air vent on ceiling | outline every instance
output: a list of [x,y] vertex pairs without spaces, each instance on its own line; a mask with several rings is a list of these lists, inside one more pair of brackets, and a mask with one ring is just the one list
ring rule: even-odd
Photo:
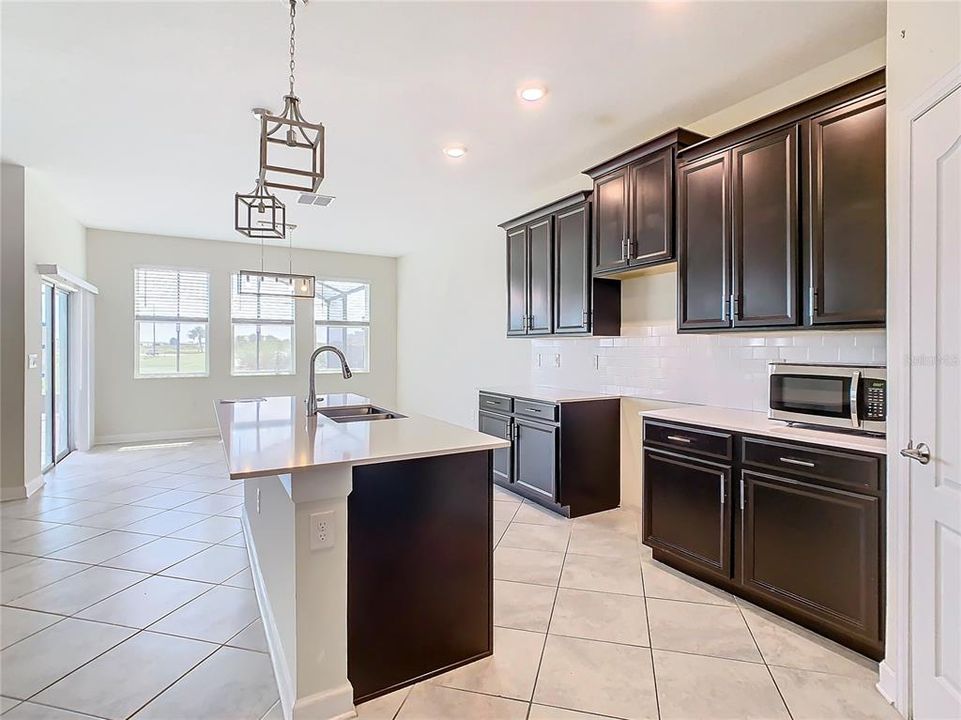
[[329,196],[312,193],[301,193],[298,200],[299,204],[327,206],[335,199],[334,196]]

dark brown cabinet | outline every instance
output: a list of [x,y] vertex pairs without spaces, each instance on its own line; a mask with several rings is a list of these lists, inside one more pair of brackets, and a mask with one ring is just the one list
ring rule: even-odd
[[508,305],[507,336],[558,335],[620,335],[620,284],[613,280],[593,279],[591,269],[591,205],[589,192],[580,192],[502,224],[507,233],[507,263]]
[[711,329],[728,327],[730,323],[730,215],[729,202],[730,153],[726,151],[683,165],[679,170],[678,258],[678,324],[680,329]]
[[674,201],[675,184],[674,175],[675,156],[678,149],[705,139],[701,135],[679,128],[630,150],[585,171],[594,181],[595,215],[593,269],[594,274],[612,274],[672,261],[675,256],[674,230],[675,226]]
[[512,447],[495,451],[491,479],[496,484],[567,517],[575,517],[617,507],[620,499],[620,403],[618,398],[556,403],[484,391],[479,396],[478,430],[512,441]]
[[[478,414],[478,431],[509,441],[512,441],[512,425],[509,417],[493,412],[481,410]],[[492,474],[495,481],[509,484],[513,478],[513,454],[512,447],[498,448],[492,451]]]
[[554,330],[556,334],[577,333],[586,333],[590,330],[591,286],[591,275],[585,269],[590,267],[590,207],[588,203],[581,203],[570,209],[559,212],[555,215],[555,241]]
[[678,330],[691,332],[746,328],[882,325],[885,318],[885,230],[884,75],[881,71],[679,152],[677,174]]
[[707,571],[726,579],[731,577],[731,513],[729,507],[731,467],[707,462],[692,457],[649,448],[644,450],[644,542],[650,546],[675,553],[698,565]]
[[834,449],[646,418],[644,422],[643,471],[643,542],[653,549],[654,558],[781,614],[878,660],[883,654],[884,456]]
[[528,279],[529,285],[527,303],[528,311],[527,324],[528,334],[533,335],[551,334],[553,327],[553,285],[554,281],[553,268],[553,217],[549,216],[528,225],[528,254],[530,270]]
[[557,491],[557,460],[558,426],[519,418],[513,420],[515,428],[514,435],[514,482],[532,492],[537,493],[552,502],[556,501]]
[[813,325],[884,321],[886,297],[885,170],[885,97],[882,91],[866,98],[812,117],[804,123],[807,152],[805,167],[807,200],[805,217],[809,287],[808,320]]
[[853,634],[873,638],[880,637],[880,571],[879,526],[881,510],[879,497],[823,487],[794,479],[744,470],[740,482],[742,524],[741,561],[741,581],[744,586],[777,600],[815,619],[830,618],[831,622],[846,628]]
[[735,147],[731,152],[731,191],[733,262],[731,315],[733,327],[798,325],[798,224],[799,206],[798,183],[798,129],[793,126]]
[[525,225],[510,231],[507,235],[507,246],[508,318],[507,335],[525,335],[527,330],[528,254],[527,229]]

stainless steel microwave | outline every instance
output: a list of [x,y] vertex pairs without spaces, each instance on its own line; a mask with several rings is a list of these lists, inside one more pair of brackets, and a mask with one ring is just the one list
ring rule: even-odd
[[795,423],[840,428],[864,432],[884,433],[886,428],[886,368],[882,366],[865,366],[828,364],[795,364],[772,362],[769,367],[769,418]]

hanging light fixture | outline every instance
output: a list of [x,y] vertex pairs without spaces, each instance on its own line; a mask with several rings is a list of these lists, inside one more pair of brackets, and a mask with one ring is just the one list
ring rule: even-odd
[[[261,238],[261,265],[260,270],[241,270],[237,275],[237,291],[239,295],[275,296],[292,297],[296,299],[314,299],[316,279],[313,275],[296,274],[292,272],[292,235],[297,226],[293,224],[286,224],[285,228],[288,241],[288,272],[274,272],[265,270],[264,255],[265,250],[264,237]],[[266,225],[267,221],[260,221]]]
[[261,119],[260,156],[260,168],[266,187],[307,192],[315,192],[324,178],[324,125],[307,122],[300,111],[300,100],[295,93],[295,25],[297,0],[289,0],[290,14],[289,69],[289,92],[284,98],[284,107],[279,115],[262,114]]
[[285,238],[286,220],[286,209],[284,204],[264,187],[263,175],[255,181],[255,188],[248,194],[235,193],[235,230],[249,238],[270,239],[281,239]]

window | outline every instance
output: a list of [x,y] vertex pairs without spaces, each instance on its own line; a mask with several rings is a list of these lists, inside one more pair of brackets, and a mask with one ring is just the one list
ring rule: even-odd
[[206,376],[208,371],[209,276],[206,272],[155,268],[136,268],[134,272],[135,286],[135,329],[137,348],[136,377],[171,377]]
[[294,299],[289,295],[251,295],[238,293],[242,286],[251,290],[280,291],[283,284],[274,279],[255,277],[243,280],[235,273],[231,278],[232,371],[233,375],[285,375],[294,373]]
[[[317,280],[315,303],[316,345],[333,345],[343,351],[353,372],[369,372],[370,298],[370,287],[369,283]],[[317,372],[340,372],[339,361],[330,352],[318,357]]]

